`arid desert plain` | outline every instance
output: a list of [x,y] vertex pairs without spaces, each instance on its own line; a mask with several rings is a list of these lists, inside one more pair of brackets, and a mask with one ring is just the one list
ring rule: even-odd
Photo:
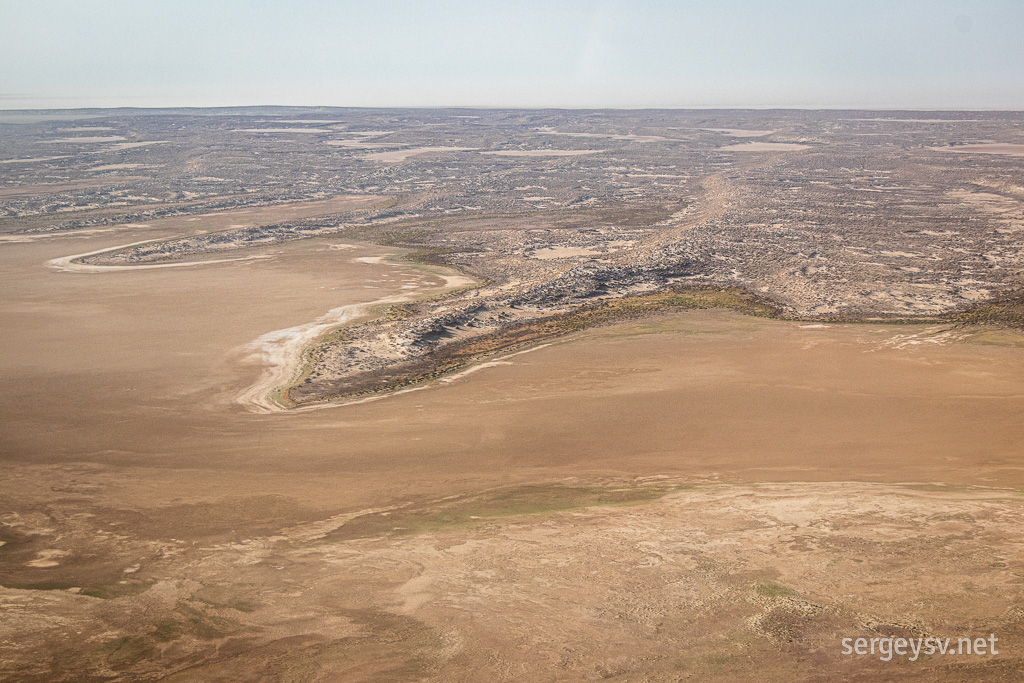
[[[23,681],[643,681],[1020,680],[1024,655],[1024,114],[1000,112],[602,111],[251,109],[0,113],[0,679]],[[983,638],[998,637],[998,654],[895,656],[844,654],[844,638]]]

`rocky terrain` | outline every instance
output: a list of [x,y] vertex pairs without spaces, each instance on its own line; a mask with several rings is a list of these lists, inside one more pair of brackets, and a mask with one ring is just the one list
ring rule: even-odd
[[0,230],[5,240],[238,208],[265,207],[338,196],[368,195],[379,201],[321,215],[191,234],[88,257],[86,262],[126,265],[276,245],[290,240],[327,235],[410,247],[417,259],[459,268],[483,283],[441,299],[400,306],[367,325],[349,328],[316,348],[288,396],[292,405],[321,400],[437,370],[439,353],[459,356],[472,340],[484,351],[513,347],[525,337],[508,332],[620,298],[697,287],[733,288],[761,298],[780,314],[812,319],[927,318],[951,314],[1016,291],[1023,283],[1024,175],[1017,145],[1024,140],[1024,114],[1003,112],[597,111],[263,109],[84,113],[75,122],[0,123],[5,156],[0,177]]

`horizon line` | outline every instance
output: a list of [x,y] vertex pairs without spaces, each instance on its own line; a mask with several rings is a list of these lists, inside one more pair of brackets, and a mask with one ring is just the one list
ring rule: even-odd
[[[417,110],[533,111],[891,111],[938,112],[987,112],[1024,113],[1024,108],[988,107],[978,106],[960,107],[850,105],[737,105],[712,104],[706,105],[650,106],[568,106],[546,105],[535,106],[523,105],[392,105],[264,104],[134,106],[130,105],[69,107],[26,107],[0,108],[0,114],[15,112],[67,112],[135,110],[139,111],[184,110],[263,109],[267,108],[310,109]],[[0,103],[8,98],[0,95]]]

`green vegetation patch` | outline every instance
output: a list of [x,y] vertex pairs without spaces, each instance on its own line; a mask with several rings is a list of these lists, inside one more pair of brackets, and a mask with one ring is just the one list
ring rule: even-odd
[[1024,292],[1018,291],[1001,296],[990,302],[983,304],[964,312],[951,316],[951,321],[965,325],[989,325],[1010,327],[1024,330]]
[[155,583],[155,580],[127,580],[129,581],[88,586],[81,589],[80,594],[103,599],[113,599],[121,597],[138,595],[144,592]]
[[107,646],[107,661],[115,665],[127,665],[155,655],[155,649],[146,639],[136,636],[126,636],[119,639]]
[[564,317],[560,321],[568,330],[582,329],[597,324],[664,311],[679,310],[730,309],[754,316],[773,318],[781,314],[776,307],[740,289],[694,288],[695,289],[676,290],[612,300],[593,308],[588,308]]
[[770,598],[776,598],[791,597],[797,594],[793,589],[777,583],[771,582],[762,582],[754,585],[754,589],[757,594],[763,597]]
[[965,324],[1003,325],[1017,329],[1024,329],[1024,301],[996,303],[983,306],[965,313],[954,316],[953,320],[958,323]]
[[484,358],[528,347],[595,326],[676,310],[728,309],[759,317],[780,317],[779,309],[742,289],[694,288],[655,293],[600,302],[571,312],[513,325],[493,333],[442,346],[429,356],[355,378],[348,387],[325,394],[291,391],[309,376],[310,369],[324,348],[320,346],[307,355],[307,364],[297,383],[281,391],[278,399],[283,405],[294,406],[307,402],[375,394],[398,390],[436,379],[464,368]]
[[192,606],[182,600],[177,606],[175,611],[180,617],[184,630],[198,638],[207,640],[223,638],[237,630],[239,624],[231,620],[207,614],[202,610]]
[[643,504],[688,487],[677,485],[634,486],[621,488],[594,486],[526,485],[420,506],[364,515],[353,519],[327,536],[326,540],[335,541],[369,537],[414,535],[470,526],[495,520],[580,509],[598,506],[623,506]]

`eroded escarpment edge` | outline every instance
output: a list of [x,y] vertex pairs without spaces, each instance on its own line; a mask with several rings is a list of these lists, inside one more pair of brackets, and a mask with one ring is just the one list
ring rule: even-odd
[[[663,248],[650,253],[618,252],[588,263],[559,262],[557,269],[527,257],[498,272],[484,254],[441,245],[443,233],[427,230],[422,220],[407,216],[398,222],[377,213],[365,224],[307,225],[276,238],[288,240],[337,235],[414,251],[402,258],[406,267],[456,272],[464,281],[440,295],[406,294],[333,310],[310,324],[269,333],[277,343],[293,331],[286,371],[274,370],[272,386],[265,381],[247,390],[241,404],[263,411],[313,407],[383,395],[424,385],[490,359],[531,348],[585,328],[675,310],[702,308],[733,309],[758,316],[805,322],[848,323],[987,325],[1024,327],[1024,295],[1007,289],[993,298],[948,309],[914,313],[867,308],[815,313],[757,281],[731,281],[712,261],[687,257]],[[107,257],[110,252],[131,247],[147,249],[145,259],[126,258],[131,265],[76,264],[78,268],[101,270],[194,265],[216,261],[180,261],[179,238],[132,245],[79,256]],[[220,240],[244,235],[217,230],[202,239]],[[266,246],[243,239],[231,240],[233,249]],[[208,254],[205,243],[191,246]]]
[[[427,327],[414,319],[409,327],[419,327],[419,337],[412,342],[429,348],[426,352],[360,372],[356,367],[330,378],[318,378],[318,368],[331,362],[342,347],[357,347],[375,332],[387,334],[382,328],[415,318],[415,308],[400,303],[381,308],[379,317],[332,331],[310,347],[305,356],[302,372],[292,384],[278,388],[277,396],[282,405],[299,409],[356,402],[419,388],[484,364],[546,344],[588,328],[619,323],[665,313],[706,309],[732,310],[745,315],[791,322],[842,324],[927,325],[943,324],[956,328],[985,326],[1023,330],[1024,326],[1024,291],[1007,292],[993,299],[939,315],[902,315],[852,314],[809,317],[801,314],[770,298],[741,287],[706,285],[674,285],[656,291],[586,302],[567,308],[539,311],[477,335],[459,336],[460,311],[442,313]],[[430,254],[430,262],[437,266],[436,254]],[[448,292],[444,297],[454,297],[462,292]]]
[[[517,321],[489,332],[438,344],[430,352],[369,371],[355,373],[311,388],[308,381],[317,363],[325,361],[324,356],[331,353],[331,347],[347,343],[344,329],[310,350],[306,372],[292,385],[282,392],[291,407],[300,407],[384,395],[444,378],[481,362],[525,350],[585,329],[670,311],[718,308],[735,310],[759,317],[781,317],[781,311],[765,300],[738,289],[722,289],[704,287],[685,290],[672,290],[587,304],[570,311],[558,311]],[[402,316],[405,310],[391,306],[384,316],[361,326],[364,333]]]
[[299,407],[289,396],[289,389],[309,374],[313,355],[317,349],[343,338],[345,329],[367,325],[390,317],[404,305],[420,304],[464,292],[480,285],[482,281],[457,269],[424,265],[420,267],[445,281],[440,292],[433,288],[429,291],[418,290],[391,295],[372,301],[345,305],[332,309],[311,322],[289,328],[268,332],[240,348],[247,360],[262,366],[261,374],[255,383],[247,387],[236,395],[234,402],[253,412],[278,412]]

